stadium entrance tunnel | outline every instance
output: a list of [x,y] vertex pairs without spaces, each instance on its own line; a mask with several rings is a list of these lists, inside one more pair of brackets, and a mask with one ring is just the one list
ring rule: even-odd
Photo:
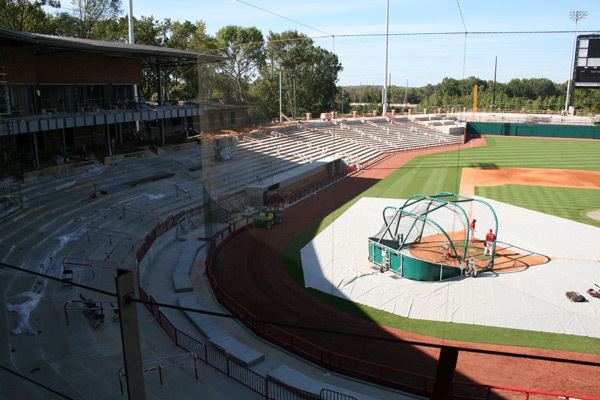
[[478,272],[492,271],[494,265],[496,245],[495,238],[489,257],[481,254],[481,248],[474,244],[475,240],[469,227],[470,214],[464,206],[471,206],[474,201],[484,204],[493,218],[494,232],[498,231],[498,222],[496,214],[491,205],[483,200],[471,198],[447,192],[441,192],[433,196],[418,194],[412,196],[400,207],[385,207],[383,211],[383,226],[377,234],[368,238],[369,254],[369,262],[379,267],[380,272],[390,271],[404,278],[421,281],[439,281],[465,275],[476,276]]

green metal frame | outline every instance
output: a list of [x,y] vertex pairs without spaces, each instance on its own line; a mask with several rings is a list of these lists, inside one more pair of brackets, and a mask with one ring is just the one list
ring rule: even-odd
[[[416,194],[409,197],[402,206],[398,208],[390,206],[384,208],[382,214],[385,226],[385,229],[381,237],[375,243],[383,248],[387,248],[393,253],[398,254],[399,250],[405,245],[411,233],[420,222],[421,224],[420,234],[412,243],[419,242],[422,238],[422,234],[426,221],[437,227],[444,235],[447,239],[452,251],[459,262],[464,262],[468,253],[470,239],[470,229],[467,229],[465,245],[462,254],[459,253],[450,237],[444,229],[433,219],[429,217],[429,214],[444,207],[451,205],[456,206],[462,213],[468,226],[469,217],[467,213],[460,203],[473,202],[473,201],[481,203],[488,207],[494,219],[496,236],[497,238],[498,230],[498,221],[497,216],[493,208],[488,202],[448,192],[441,192],[433,196],[429,196],[421,194]],[[411,216],[414,220],[412,224],[395,249],[381,242],[388,232],[392,238],[398,237],[398,232],[403,216]],[[422,201],[429,201],[426,212],[415,214],[405,209]],[[483,271],[489,271],[493,269],[495,258],[496,244],[496,240],[494,240],[492,255],[490,260]],[[386,210],[395,210],[394,214],[390,217],[386,217]],[[375,263],[375,254],[370,254],[370,260]]]

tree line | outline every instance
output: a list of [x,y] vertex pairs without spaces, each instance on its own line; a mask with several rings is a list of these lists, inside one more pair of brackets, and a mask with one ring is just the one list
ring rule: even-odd
[[[567,83],[557,83],[545,78],[519,79],[513,79],[506,83],[488,81],[475,77],[471,77],[460,80],[446,77],[440,83],[416,88],[412,87],[390,86],[388,93],[388,104],[404,104],[405,100],[409,105],[416,105],[417,110],[442,108],[445,112],[450,112],[453,107],[458,112],[464,107],[472,109],[474,100],[474,88],[477,84],[477,109],[494,110],[541,112],[560,112],[565,106]],[[366,85],[341,88],[344,94],[337,97],[336,101],[339,106],[347,110],[353,109],[365,114],[369,113],[373,110],[381,110],[382,93],[381,86]],[[600,90],[576,88],[574,104],[578,113],[589,114],[595,114],[600,113]],[[351,107],[351,103],[358,103],[364,105]]]
[[[322,112],[336,111],[346,113],[357,111],[361,114],[371,113],[375,109],[381,112],[381,86],[372,85],[345,87],[337,86],[338,76],[343,68],[336,54],[315,45],[313,40],[304,34],[294,30],[279,33],[269,32],[266,37],[256,27],[224,26],[214,36],[207,34],[204,21],[177,21],[144,16],[134,19],[135,43],[168,47],[227,57],[224,62],[162,67],[162,98],[188,100],[219,97],[245,101],[254,105],[249,111],[249,122],[267,121],[279,115],[280,84],[283,114],[291,118],[302,117],[307,111],[317,116]],[[507,83],[495,83],[474,77],[464,79],[444,78],[441,83],[414,88],[395,86],[389,88],[388,103],[397,104],[406,102],[417,106],[417,111],[427,108],[441,108],[446,112],[472,107],[474,86],[478,85],[478,109],[498,109],[516,111],[559,111],[565,107],[566,83],[555,83],[547,79],[513,79]],[[70,8],[62,9],[59,0],[0,0],[0,26],[13,30],[110,41],[128,42],[128,20],[123,10],[121,0],[70,0]],[[575,107],[583,113],[600,113],[600,90],[577,89],[575,93]],[[146,100],[158,99],[157,68],[143,68],[144,78],[139,90]]]

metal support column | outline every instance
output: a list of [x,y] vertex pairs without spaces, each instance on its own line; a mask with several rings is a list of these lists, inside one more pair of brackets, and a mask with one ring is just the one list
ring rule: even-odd
[[157,120],[159,128],[160,136],[160,146],[163,147],[165,146],[165,137],[164,124],[164,120],[162,119]]
[[162,84],[161,65],[159,60],[157,63],[157,76],[158,96],[158,106],[162,106],[163,104],[162,91]]
[[61,154],[62,156],[66,156],[67,155],[67,151],[66,142],[65,131],[63,127],[61,130]]
[[125,368],[128,397],[133,400],[141,400],[145,399],[145,395],[143,369],[141,351],[139,329],[136,303],[131,300],[135,297],[135,280],[133,272],[118,268],[116,280],[122,343],[123,353]]
[[110,128],[108,124],[105,124],[105,135],[107,148],[107,152],[108,156],[112,156],[111,135],[110,137]]
[[32,132],[33,138],[33,144],[34,162],[34,166],[35,170],[40,168],[39,156],[38,143],[37,136],[37,132]]
[[440,351],[435,380],[430,399],[433,400],[444,399],[448,399],[457,362],[458,354],[458,348],[442,347]]
[[[157,62],[158,96],[158,107],[162,107],[163,103],[162,92],[162,85],[161,66],[160,61]],[[163,148],[165,144],[164,129],[163,123],[162,119],[157,119],[158,129],[159,127],[160,139],[160,144]]]

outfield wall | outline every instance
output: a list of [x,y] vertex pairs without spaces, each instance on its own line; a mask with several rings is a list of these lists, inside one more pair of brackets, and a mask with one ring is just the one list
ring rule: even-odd
[[515,136],[544,137],[576,138],[589,139],[600,139],[600,126],[582,126],[562,125],[540,124],[502,123],[472,122],[468,122],[466,130],[467,134],[485,134],[492,135]]

